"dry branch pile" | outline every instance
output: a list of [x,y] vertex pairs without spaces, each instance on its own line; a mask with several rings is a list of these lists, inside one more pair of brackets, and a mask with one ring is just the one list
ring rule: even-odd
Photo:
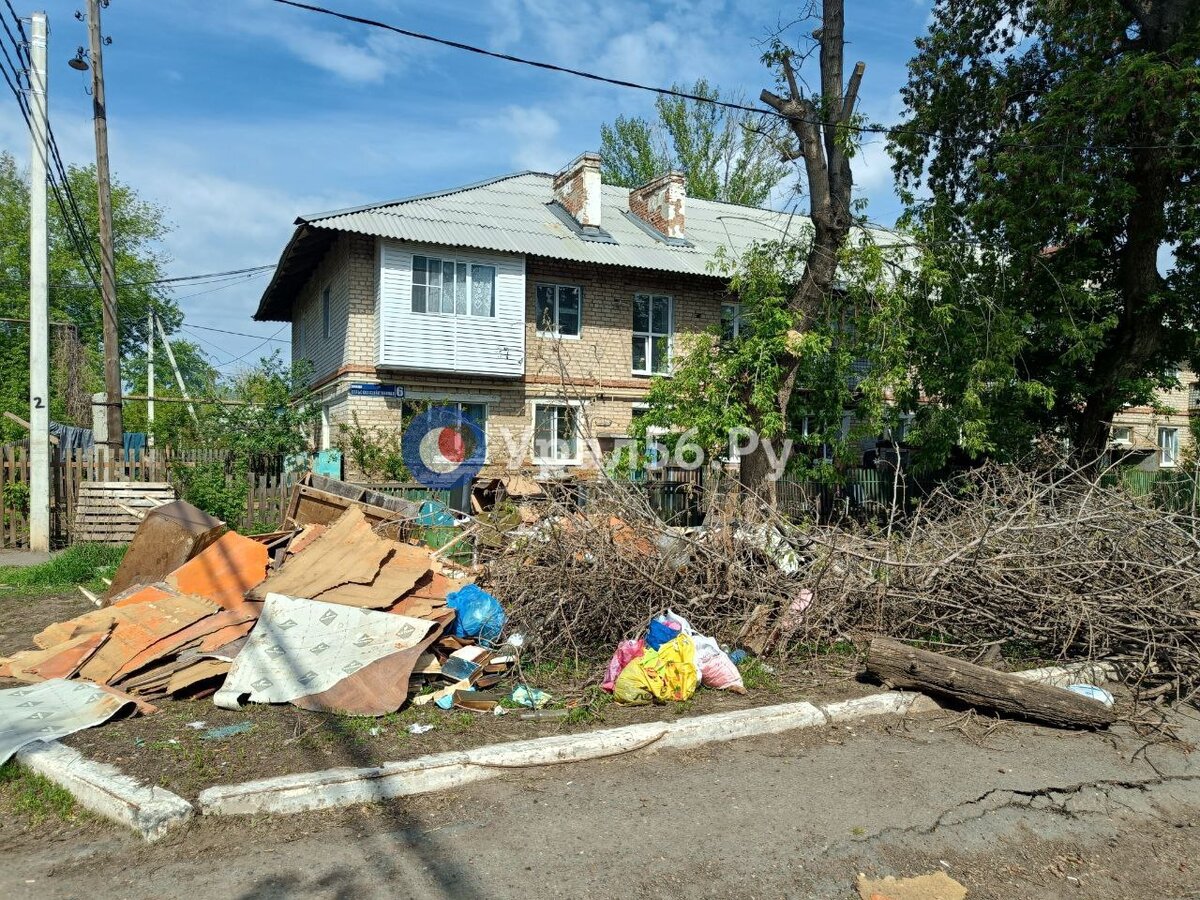
[[488,565],[488,580],[517,627],[526,631],[541,654],[600,653],[620,639],[641,633],[649,617],[670,606],[705,632],[729,641],[762,603],[782,612],[807,587],[816,595],[791,638],[808,646],[839,639],[863,640],[875,636],[930,640],[971,659],[994,647],[1044,660],[1112,659],[1118,662],[1143,699],[1194,700],[1200,688],[1200,519],[1168,513],[1067,469],[1036,475],[1012,467],[988,466],[945,484],[926,499],[915,516],[890,528],[796,526],[757,510],[758,523],[785,532],[803,561],[799,575],[785,576],[753,542],[739,539],[739,526],[729,505],[710,508],[705,529],[685,531],[665,527],[637,493],[612,486],[583,513],[551,504],[531,535],[509,542]]

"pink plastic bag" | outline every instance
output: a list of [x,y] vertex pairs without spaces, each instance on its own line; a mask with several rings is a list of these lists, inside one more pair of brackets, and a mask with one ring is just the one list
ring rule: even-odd
[[705,687],[742,694],[747,693],[740,672],[730,658],[720,647],[716,640],[710,637],[695,635],[693,639],[696,655],[696,665],[700,671],[702,683]]
[[602,684],[602,689],[609,693],[613,692],[615,683],[621,672],[629,662],[642,656],[645,651],[645,643],[643,639],[621,641],[618,645],[615,652],[606,670],[605,678]]

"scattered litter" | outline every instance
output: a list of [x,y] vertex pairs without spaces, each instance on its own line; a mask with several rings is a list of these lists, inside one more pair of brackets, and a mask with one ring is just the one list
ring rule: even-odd
[[427,733],[434,730],[435,726],[431,724],[411,723],[407,729],[410,734],[419,735]]
[[200,736],[202,740],[218,741],[226,739],[232,736],[250,731],[254,727],[253,723],[247,722],[240,723],[217,727],[209,729]]
[[468,646],[455,651],[441,665],[441,675],[453,681],[471,681],[490,659],[490,654],[484,648],[476,646]]
[[535,688],[530,688],[525,685],[519,685],[509,694],[509,699],[520,706],[535,709],[540,709],[550,702],[552,698],[548,692]]
[[1115,703],[1115,699],[1111,692],[1103,688],[1089,684],[1072,684],[1067,686],[1067,689],[1088,698],[1102,703],[1106,706],[1112,708]]
[[174,501],[150,510],[137,528],[130,546],[115,573],[106,595],[111,600],[133,587],[164,581],[170,574],[200,553],[220,537],[225,529],[224,523],[185,501]]
[[203,720],[198,720],[192,722],[186,723],[186,727],[191,728],[196,730],[200,730],[206,727],[207,723]]
[[570,712],[566,709],[538,709],[520,713],[517,717],[521,720],[556,719],[565,718]]
[[615,683],[621,672],[629,662],[641,656],[645,652],[646,646],[645,641],[641,638],[634,640],[626,640],[619,643],[609,664],[601,688],[609,693],[613,692]]
[[733,651],[729,654],[731,660],[735,665],[739,665],[750,657],[746,650],[738,648]]

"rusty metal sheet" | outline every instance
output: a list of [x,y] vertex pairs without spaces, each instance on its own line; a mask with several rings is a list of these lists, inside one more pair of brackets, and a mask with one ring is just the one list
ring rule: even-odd
[[286,562],[280,571],[267,578],[253,592],[261,598],[271,593],[314,598],[338,586],[351,584],[368,585],[376,579],[385,561],[391,557],[398,544],[376,534],[360,509],[352,506],[322,535],[317,538],[305,551]]
[[113,598],[135,585],[146,585],[159,582],[213,543],[225,529],[224,523],[185,501],[175,501],[149,511],[138,527],[106,593],[106,598]]
[[365,608],[386,608],[415,588],[430,571],[431,557],[428,549],[395,542],[393,554],[383,565],[372,582],[366,585],[351,583],[340,585],[327,591],[312,594],[313,598],[328,602]]
[[22,651],[0,664],[0,677],[11,677],[18,680],[33,683],[58,678],[69,678],[92,656],[108,637],[109,630],[80,636],[44,650]]
[[108,683],[126,663],[159,641],[218,611],[218,607],[202,597],[178,596],[128,607],[111,607],[106,610],[113,614],[113,630],[107,641],[77,672],[82,678],[101,683]]
[[261,610],[261,604],[247,602],[234,609],[218,611],[211,615],[207,615],[181,629],[163,637],[126,660],[106,681],[118,682],[124,677],[163,658],[177,653],[185,647],[194,643],[203,649],[204,640],[215,633],[224,631],[230,627],[245,629],[212,645],[217,647],[232,640],[251,629]]
[[19,748],[35,741],[51,741],[102,723],[134,703],[131,699],[119,697],[90,682],[53,679],[38,684],[0,691],[0,764],[7,761]]
[[235,659],[228,678],[213,700],[221,708],[238,709],[244,695],[252,702],[287,702],[326,690],[376,660],[420,644],[435,626],[435,622],[271,593],[266,599],[263,611],[245,646]]
[[262,582],[266,574],[270,552],[264,545],[234,532],[227,532],[205,550],[176,570],[166,580],[166,584],[184,594],[198,595],[209,599],[226,609],[231,609],[243,604],[247,592]]

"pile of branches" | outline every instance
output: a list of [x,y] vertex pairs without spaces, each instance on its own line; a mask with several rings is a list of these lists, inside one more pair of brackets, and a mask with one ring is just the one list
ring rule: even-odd
[[[1093,473],[1059,464],[1037,470],[990,464],[946,482],[926,496],[914,515],[871,525],[794,523],[757,503],[710,497],[702,529],[667,528],[636,489],[607,483],[583,507],[567,502],[544,503],[538,521],[505,538],[487,564],[487,586],[501,599],[515,628],[530,637],[532,655],[604,655],[619,640],[643,634],[648,619],[668,607],[690,619],[697,630],[734,644],[746,623],[789,619],[789,606],[811,589],[813,599],[783,633],[793,650],[849,641],[862,645],[876,636],[915,640],[968,659],[1015,657],[1043,662],[1113,660],[1141,700],[1197,701],[1200,690],[1200,518],[1169,512],[1116,486],[1105,486]],[[746,539],[746,529],[762,529],[785,536],[802,565],[787,575],[760,543]]]
[[1141,700],[1195,701],[1200,690],[1200,519],[1164,510],[1080,470],[1060,465],[1051,471],[1031,472],[1012,466],[989,465],[944,484],[929,496],[912,519],[870,536],[833,527],[809,530],[804,537],[814,560],[804,579],[818,597],[802,627],[808,635],[876,635],[925,640],[968,657],[1001,650],[1043,660],[1114,660]]
[[785,575],[760,549],[736,537],[735,516],[729,514],[714,497],[703,529],[667,528],[636,487],[608,482],[589,490],[586,505],[559,499],[537,504],[538,522],[506,535],[499,551],[486,562],[486,585],[502,601],[513,630],[522,632],[530,642],[529,656],[556,659],[564,656],[591,657],[610,654],[617,641],[643,635],[650,618],[669,608],[688,619],[696,630],[731,642],[756,606],[783,607],[801,587],[794,575]]

